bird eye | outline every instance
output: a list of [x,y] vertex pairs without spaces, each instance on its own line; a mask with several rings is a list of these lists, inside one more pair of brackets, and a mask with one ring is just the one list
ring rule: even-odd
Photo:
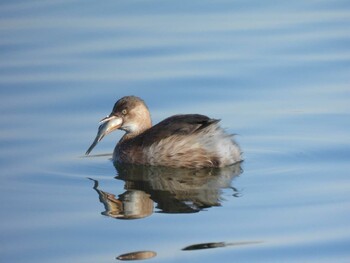
[[127,114],[127,110],[125,109],[123,109],[122,112],[123,115],[126,115]]

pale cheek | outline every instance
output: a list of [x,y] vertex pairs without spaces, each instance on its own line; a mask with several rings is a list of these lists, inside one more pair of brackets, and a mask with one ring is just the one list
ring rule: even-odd
[[138,125],[135,123],[130,122],[127,124],[122,126],[123,130],[127,131],[128,132],[132,132],[130,133],[134,132],[138,130]]

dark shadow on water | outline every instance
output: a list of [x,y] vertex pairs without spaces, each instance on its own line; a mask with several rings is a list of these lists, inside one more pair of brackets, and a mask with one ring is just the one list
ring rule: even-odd
[[203,243],[191,245],[183,248],[182,250],[185,251],[198,250],[205,249],[220,248],[230,246],[235,246],[250,245],[259,244],[263,242],[261,241],[246,241],[244,242],[235,242],[229,243],[223,242],[219,242]]
[[161,213],[195,213],[214,206],[220,206],[222,201],[222,189],[232,189],[232,195],[236,197],[240,194],[235,188],[231,186],[233,178],[242,173],[241,165],[240,163],[220,169],[215,168],[195,170],[193,169],[175,168],[121,164],[115,164],[118,176],[114,177],[125,182],[125,192],[113,194],[100,190],[98,180],[90,179],[94,181],[94,189],[98,194],[100,202],[104,205],[105,210],[102,214],[113,218],[124,219],[138,219],[150,216],[153,212],[154,202]]
[[[254,245],[264,243],[261,241],[244,241],[242,242],[234,242],[230,243],[224,242],[219,242],[203,243],[191,245],[180,250],[184,251],[189,251],[206,249],[221,248],[232,246],[237,246]],[[140,260],[142,260],[149,259],[154,257],[158,254],[157,253],[153,251],[134,251],[136,252],[131,252],[123,254],[120,255],[115,258],[122,261]]]
[[[219,242],[203,243],[191,245],[183,248],[182,251],[190,251],[197,250],[210,249],[217,248],[232,247],[236,247],[250,245],[254,245],[264,243],[261,241],[243,241],[241,242],[230,242],[232,243],[224,242]],[[158,254],[157,253],[153,251],[134,251],[136,252],[131,252],[123,254],[120,255],[115,258],[122,261],[140,260],[149,259],[154,257]]]
[[135,251],[137,252],[132,252],[120,255],[116,258],[116,259],[124,261],[137,260],[143,260],[152,258],[156,256],[157,254],[156,252],[152,251]]

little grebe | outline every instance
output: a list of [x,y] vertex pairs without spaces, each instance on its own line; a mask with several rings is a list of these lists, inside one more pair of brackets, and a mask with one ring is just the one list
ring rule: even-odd
[[102,120],[96,138],[85,154],[88,155],[98,142],[106,135],[117,129],[123,130],[126,132],[114,149],[113,160],[118,162],[125,163],[179,167],[195,168],[212,167],[222,167],[236,163],[242,160],[240,148],[232,139],[232,135],[227,134],[218,124],[219,120],[210,118],[206,116],[197,114],[176,115],[168,118],[153,126],[148,108],[142,99],[134,96],[126,96],[116,102],[111,114]]

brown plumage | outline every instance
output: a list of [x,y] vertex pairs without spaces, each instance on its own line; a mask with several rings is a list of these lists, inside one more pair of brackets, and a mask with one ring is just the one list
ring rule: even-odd
[[143,100],[134,96],[127,96],[117,101],[110,115],[103,119],[94,143],[91,145],[86,154],[89,154],[93,147],[107,134],[117,129],[127,131],[115,148],[113,155],[113,159],[118,162],[127,163],[155,165],[178,167],[198,168],[207,167],[223,167],[241,161],[241,153],[237,144],[232,140],[232,136],[225,133],[223,129],[218,125],[219,120],[213,119],[206,116],[197,114],[176,115],[166,119],[154,126],[152,126],[149,110]]

